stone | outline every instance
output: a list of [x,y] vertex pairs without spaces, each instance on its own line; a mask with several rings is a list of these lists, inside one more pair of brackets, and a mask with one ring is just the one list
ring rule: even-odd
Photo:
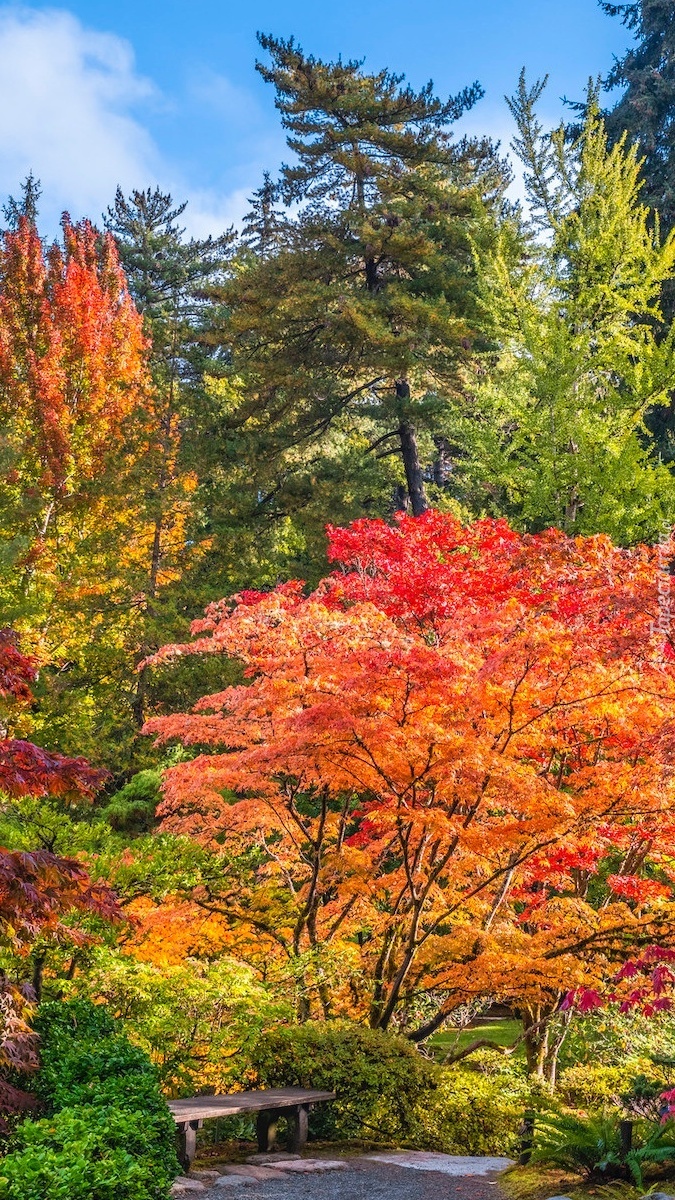
[[270,1167],[249,1165],[245,1164],[229,1164],[221,1169],[224,1175],[237,1175],[246,1177],[261,1182],[285,1179],[283,1173],[279,1170],[274,1170]]
[[550,1197],[546,1199],[548,1200],[571,1200],[571,1198],[570,1197],[562,1196],[556,1196],[554,1197]]
[[171,1189],[171,1195],[176,1196],[189,1195],[187,1194],[207,1191],[204,1183],[196,1179],[183,1176],[178,1176],[174,1182]]
[[219,1170],[213,1169],[191,1169],[189,1179],[201,1180],[205,1183],[210,1183],[220,1177],[221,1173]]
[[646,1196],[640,1198],[640,1200],[675,1200],[672,1194],[661,1192],[654,1192]]
[[332,1170],[347,1169],[347,1163],[343,1160],[315,1159],[305,1159],[298,1161],[287,1161],[279,1165],[279,1169],[285,1173],[301,1173],[322,1172]]
[[433,1152],[417,1151],[403,1151],[388,1153],[375,1153],[362,1156],[365,1160],[383,1162],[402,1167],[425,1171],[433,1171],[452,1176],[478,1176],[495,1174],[513,1165],[513,1160],[505,1157],[479,1156],[456,1156]]
[[221,1188],[245,1186],[254,1184],[256,1181],[251,1177],[238,1174],[225,1174],[218,1177],[214,1182],[213,1186],[217,1188]]
[[259,1153],[246,1157],[246,1164],[266,1166],[267,1165],[272,1166],[290,1161],[302,1161],[299,1154],[280,1151],[275,1151],[268,1153]]

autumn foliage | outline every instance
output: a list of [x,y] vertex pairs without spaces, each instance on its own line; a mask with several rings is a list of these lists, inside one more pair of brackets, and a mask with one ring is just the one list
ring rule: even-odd
[[76,225],[64,216],[61,240],[47,247],[34,224],[25,216],[0,236],[0,538],[7,567],[0,580],[0,601],[5,621],[18,631],[40,664],[80,664],[92,640],[86,630],[113,622],[116,630],[105,646],[122,645],[126,632],[118,610],[138,581],[127,582],[125,557],[141,542],[138,554],[149,558],[147,543],[153,534],[142,528],[143,496],[133,471],[152,440],[143,413],[150,400],[147,360],[148,348],[140,317],[130,296],[112,237],[100,234],[87,220]]
[[63,222],[63,242],[46,251],[34,224],[22,216],[16,231],[5,231],[0,246],[0,411],[3,425],[14,425],[13,443],[22,455],[22,470],[32,473],[34,485],[52,489],[55,496],[75,489],[80,482],[102,472],[111,439],[119,436],[124,420],[138,400],[137,390],[145,346],[140,319],[128,293],[112,237],[100,235],[88,221],[74,226],[66,215]]
[[[82,865],[74,859],[63,858],[47,850],[20,852],[0,848],[0,948],[19,959],[28,955],[37,938],[83,944],[88,938],[67,924],[67,918],[80,912],[113,921],[121,915],[117,900],[106,885],[94,883]],[[29,742],[5,736],[0,742],[0,792],[9,797],[57,795],[68,797],[90,797],[102,784],[106,775],[82,760],[47,752]],[[0,1071],[7,1068],[27,1070],[37,1066],[36,1039],[28,1024],[34,994],[30,986],[13,984],[3,975],[0,991]],[[8,629],[0,630],[0,701],[6,707],[31,700],[30,685],[36,675],[33,661],[21,654],[15,635]],[[0,1113],[27,1106],[29,1098],[0,1078]]]
[[[392,526],[373,520],[330,532],[336,571],[307,597],[298,582],[213,605],[193,627],[194,643],[161,650],[161,661],[186,654],[225,654],[243,661],[247,682],[201,699],[192,712],[151,719],[146,731],[200,748],[198,756],[167,771],[162,825],[224,852],[223,887],[197,897],[198,904],[249,925],[280,954],[305,963],[306,1004],[330,1013],[342,1005],[382,1028],[436,996],[436,1010],[413,1035],[422,1037],[468,997],[495,995],[516,1005],[536,1032],[571,987],[589,985],[639,946],[671,937],[675,683],[671,647],[656,633],[659,562],[651,549],[618,550],[606,537],[571,539],[553,530],[535,537],[516,533],[503,521],[482,521],[466,528],[450,516],[433,513]],[[235,882],[230,863],[254,844],[259,856]],[[343,986],[327,987],[332,965]],[[532,1054],[546,1054],[534,1032]]]

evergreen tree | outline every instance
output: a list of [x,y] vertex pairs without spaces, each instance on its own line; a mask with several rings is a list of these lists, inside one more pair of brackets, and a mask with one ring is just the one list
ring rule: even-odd
[[658,212],[663,229],[669,230],[675,223],[675,8],[671,0],[635,0],[631,3],[615,4],[601,0],[601,6],[607,14],[620,17],[623,23],[634,35],[637,44],[616,61],[605,82],[606,89],[623,88],[623,93],[613,109],[606,116],[608,133],[612,141],[617,141],[626,130],[630,139],[637,141],[640,156],[644,159],[642,173],[645,183],[643,199]]
[[172,197],[158,189],[136,190],[127,198],[118,187],[114,203],[105,214],[105,225],[115,238],[131,293],[151,335],[156,375],[162,376],[162,386],[168,386],[174,377],[184,380],[200,375],[202,364],[198,357],[199,335],[207,315],[205,288],[223,275],[233,235],[229,233],[204,239],[187,238],[179,222],[188,202],[175,205]]
[[[608,133],[612,141],[619,140],[626,131],[631,141],[635,141],[642,160],[643,200],[657,212],[662,231],[668,232],[675,224],[675,8],[670,0],[636,0],[625,4],[600,3],[609,15],[620,17],[625,27],[633,33],[636,43],[617,61],[604,82],[608,92],[621,87],[623,92],[614,107],[605,114]],[[675,464],[675,398],[672,393],[663,403],[651,406],[645,418],[646,429],[655,454],[664,462]],[[664,321],[669,324],[675,315],[675,283],[666,280],[662,300]]]
[[2,206],[2,211],[9,229],[13,231],[17,231],[21,217],[26,217],[32,226],[36,226],[39,210],[39,203],[42,193],[41,181],[35,178],[31,170],[21,185],[21,195],[19,199],[10,196],[6,204]]
[[661,292],[675,271],[675,231],[662,241],[651,212],[641,201],[639,152],[625,137],[610,148],[595,96],[591,95],[580,139],[570,144],[563,126],[551,132],[544,130],[534,110],[545,83],[528,88],[522,75],[519,90],[510,105],[520,133],[514,145],[523,162],[532,222],[527,255],[522,255],[522,233],[516,224],[503,223],[498,236],[481,256],[485,308],[490,313],[499,350],[476,377],[476,408],[459,435],[472,461],[467,474],[483,486],[483,503],[534,531],[554,525],[576,535],[604,531],[623,543],[658,537],[665,522],[675,518],[675,479],[651,454],[644,437],[644,414],[666,398],[675,378],[675,327],[662,336]]
[[[444,102],[435,97],[430,83],[417,93],[392,72],[365,73],[359,61],[325,62],[304,54],[295,42],[259,37],[272,62],[257,69],[272,86],[295,162],[282,168],[278,190],[267,179],[248,220],[236,272],[222,294],[231,314],[220,336],[232,356],[232,372],[242,389],[232,418],[241,432],[252,428],[265,458],[322,438],[352,414],[369,434],[364,448],[401,459],[406,496],[415,515],[427,508],[421,435],[433,453],[432,435],[443,436],[447,410],[462,394],[462,369],[474,345],[475,276],[469,235],[485,195],[498,202],[506,180],[488,142],[451,142],[451,125],[483,94],[477,84]],[[279,214],[273,203],[277,196],[290,208]]]
[[272,179],[271,174],[265,170],[263,177],[263,183],[250,199],[250,208],[244,219],[243,226],[243,243],[248,246],[256,256],[265,257],[277,250],[282,240],[284,228],[283,214],[278,207],[279,189]]

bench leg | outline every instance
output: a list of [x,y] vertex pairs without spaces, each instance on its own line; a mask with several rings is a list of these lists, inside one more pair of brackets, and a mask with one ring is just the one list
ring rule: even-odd
[[201,1125],[201,1121],[192,1121],[178,1126],[178,1158],[181,1166],[185,1173],[189,1172],[196,1153],[196,1136],[197,1130]]
[[258,1147],[260,1153],[269,1153],[273,1151],[276,1142],[278,1114],[272,1111],[267,1110],[259,1113],[256,1120]]
[[288,1149],[294,1152],[298,1152],[302,1150],[306,1144],[308,1135],[308,1115],[309,1109],[307,1105],[300,1105],[289,1114],[289,1126]]

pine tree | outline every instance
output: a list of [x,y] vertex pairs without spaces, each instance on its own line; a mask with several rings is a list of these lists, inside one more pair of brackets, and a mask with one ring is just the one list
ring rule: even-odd
[[256,256],[265,257],[279,248],[282,240],[285,224],[282,212],[278,207],[279,189],[272,179],[270,172],[265,171],[263,175],[263,183],[250,199],[250,208],[244,219],[243,226],[243,241]]
[[176,205],[171,196],[160,189],[135,190],[127,199],[118,187],[114,203],[106,212],[105,225],[115,238],[130,291],[151,335],[156,372],[184,379],[194,361],[199,330],[205,315],[204,288],[222,274],[232,239],[231,233],[205,239],[187,238],[179,222],[188,202]]
[[625,89],[615,106],[606,116],[609,137],[615,142],[627,130],[630,139],[637,141],[640,156],[644,159],[642,173],[645,183],[643,200],[658,211],[663,229],[668,230],[675,224],[675,8],[670,0],[635,0],[631,3],[614,4],[601,1],[601,6],[607,14],[620,17],[624,25],[634,34],[637,44],[615,63],[604,83],[607,89],[621,88]]
[[[220,336],[232,356],[233,376],[241,381],[244,395],[234,415],[240,430],[255,428],[258,442],[270,451],[315,442],[351,413],[371,432],[365,448],[401,458],[409,504],[416,515],[427,507],[420,434],[433,451],[432,435],[442,435],[446,412],[462,392],[462,369],[474,342],[475,280],[469,232],[485,194],[498,199],[505,179],[488,143],[452,142],[450,126],[483,94],[477,84],[444,102],[434,95],[431,82],[417,93],[389,70],[367,75],[358,61],[325,62],[305,54],[295,42],[259,37],[272,62],[257,69],[275,87],[277,104],[295,162],[282,168],[277,194],[268,179],[256,199],[236,272],[222,294],[231,314]],[[276,195],[291,208],[279,214],[271,203]]]
[[37,223],[39,208],[39,203],[42,193],[41,181],[36,179],[31,171],[21,185],[21,195],[18,200],[10,195],[6,204],[1,208],[9,229],[15,232],[18,228],[21,217],[25,217],[34,227]]
[[[635,141],[642,160],[643,200],[657,212],[662,231],[667,232],[675,226],[675,8],[670,0],[640,0],[618,5],[601,1],[601,7],[610,15],[620,17],[625,27],[633,33],[636,43],[614,66],[604,82],[606,90],[624,89],[616,105],[605,114],[608,133],[612,141],[618,141],[626,131],[630,140]],[[654,454],[666,463],[675,464],[675,400],[672,394],[663,403],[652,406],[646,415],[645,426]],[[662,301],[664,321],[669,324],[675,316],[675,285],[671,279],[664,284]]]

